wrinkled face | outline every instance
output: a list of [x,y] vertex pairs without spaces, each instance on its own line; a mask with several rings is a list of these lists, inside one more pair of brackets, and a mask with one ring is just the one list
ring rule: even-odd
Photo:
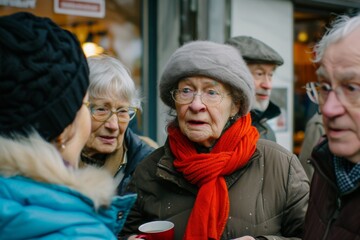
[[[122,147],[124,139],[124,135],[129,123],[130,122],[119,122],[116,114],[114,114],[104,122],[98,121],[91,116],[91,134],[86,144],[85,150],[87,154],[91,155],[99,153],[105,154],[109,154]],[[90,103],[95,106],[104,106],[109,108],[113,110],[119,109],[123,107],[129,107],[130,105],[128,102],[117,99],[105,98],[93,98],[95,99],[90,99]]]
[[272,80],[273,74],[276,68],[276,64],[248,64],[248,67],[253,77],[254,78],[256,99],[254,108],[261,111],[265,111],[267,108],[269,104],[271,91],[272,87]]
[[[349,106],[345,106],[339,99],[338,94],[331,90],[326,100],[319,106],[322,113],[325,130],[329,141],[329,145],[331,152],[338,156],[344,157],[354,163],[360,163],[360,111],[359,107]],[[350,34],[344,39],[339,42],[329,45],[324,54],[320,67],[317,72],[319,81],[327,83],[335,90],[340,86],[349,86],[348,89],[360,88],[360,47],[353,46],[359,46],[360,30],[357,30]],[[358,101],[360,101],[360,95]]]
[[[182,133],[192,141],[204,146],[209,147],[219,138],[229,117],[234,116],[239,110],[239,108],[233,104],[232,99],[228,91],[223,84],[207,77],[190,77],[180,81],[178,84],[178,88],[186,92],[192,91],[196,93],[193,101],[187,104],[182,104],[175,102],[179,125]],[[221,102],[215,105],[208,106],[202,102],[204,95],[200,98],[200,94],[214,94],[219,92],[223,97]]]

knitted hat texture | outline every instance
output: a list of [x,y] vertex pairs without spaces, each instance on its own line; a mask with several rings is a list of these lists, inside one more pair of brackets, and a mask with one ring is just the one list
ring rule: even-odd
[[208,77],[228,85],[233,91],[239,91],[245,98],[245,102],[243,102],[239,113],[242,115],[246,114],[250,109],[254,98],[254,82],[252,76],[238,51],[233,46],[207,41],[199,41],[191,41],[177,49],[172,55],[165,66],[163,73],[160,80],[159,88],[162,101],[171,108],[175,108],[174,101],[171,96],[170,91],[177,88],[178,82],[182,79],[187,77],[200,76]]
[[15,133],[26,136],[30,129],[34,129],[45,139],[49,141],[55,139],[74,119],[81,106],[89,84],[89,71],[86,59],[83,53],[79,42],[73,34],[61,28],[49,19],[35,16],[29,13],[21,12],[10,15],[0,17],[0,134],[10,136]]

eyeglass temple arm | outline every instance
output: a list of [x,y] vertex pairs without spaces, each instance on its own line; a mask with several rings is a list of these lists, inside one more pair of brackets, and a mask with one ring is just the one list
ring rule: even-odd
[[307,83],[305,87],[306,89],[307,95],[310,99],[312,101],[315,103],[318,103],[319,101],[318,96],[317,87],[315,82],[310,82],[308,83]]

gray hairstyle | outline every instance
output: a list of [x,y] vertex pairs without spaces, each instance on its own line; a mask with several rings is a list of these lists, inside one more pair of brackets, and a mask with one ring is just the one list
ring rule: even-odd
[[88,64],[89,64],[90,74],[89,97],[92,98],[100,98],[109,97],[117,99],[123,99],[129,102],[131,106],[141,109],[141,101],[138,90],[136,88],[134,82],[129,73],[128,69],[117,59],[113,57],[105,55],[100,55],[96,56],[92,56],[87,58]]
[[356,16],[352,17],[351,17],[347,15],[341,15],[336,18],[332,23],[330,28],[328,28],[326,33],[325,34],[322,38],[314,47],[315,58],[314,58],[313,62],[317,63],[321,62],[324,53],[326,49],[330,44],[338,42],[356,29],[360,27],[360,14],[359,12]]

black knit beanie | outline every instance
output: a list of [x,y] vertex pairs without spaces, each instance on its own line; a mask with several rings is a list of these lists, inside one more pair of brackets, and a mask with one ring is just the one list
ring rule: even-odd
[[83,53],[79,42],[73,34],[61,28],[49,19],[35,16],[29,13],[22,12],[0,17],[0,135],[10,137],[14,134],[28,135],[29,131],[34,129],[47,141],[55,140],[74,119],[81,106],[89,84],[89,71],[86,59]]

